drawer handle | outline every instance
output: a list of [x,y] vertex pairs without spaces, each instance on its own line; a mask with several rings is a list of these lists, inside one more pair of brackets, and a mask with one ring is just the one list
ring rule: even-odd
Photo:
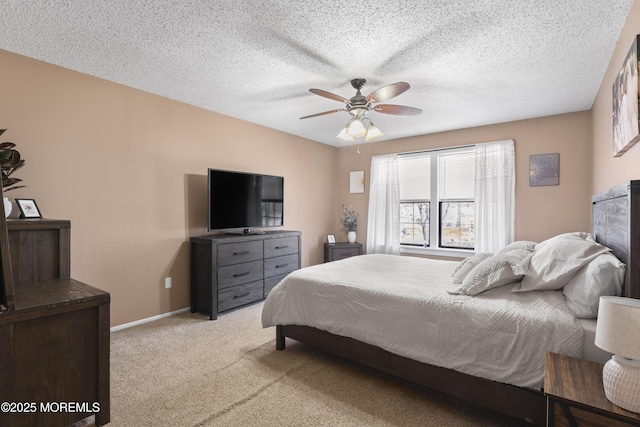
[[245,272],[241,273],[237,273],[232,276],[234,277],[240,277],[245,276],[250,274],[250,272]]
[[285,246],[276,246],[275,249],[283,249],[288,248],[288,245],[283,245]]
[[250,253],[250,251],[246,250],[248,251],[234,252],[233,254],[234,256],[241,255],[245,255]]
[[236,299],[245,297],[251,294],[249,293],[251,292],[245,292],[245,293],[237,295],[234,296],[233,299]]
[[280,268],[288,266],[288,263],[286,263],[284,264],[277,265],[274,267],[279,268]]

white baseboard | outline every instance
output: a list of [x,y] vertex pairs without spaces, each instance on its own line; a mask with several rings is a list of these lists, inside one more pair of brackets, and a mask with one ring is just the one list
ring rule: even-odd
[[129,328],[135,326],[150,322],[182,313],[190,310],[190,307],[186,307],[175,311],[169,312],[143,319],[116,326],[110,328],[110,332],[113,333],[113,332]]

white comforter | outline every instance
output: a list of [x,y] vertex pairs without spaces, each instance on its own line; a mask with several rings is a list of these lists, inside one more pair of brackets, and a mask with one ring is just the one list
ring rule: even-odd
[[292,324],[310,326],[377,346],[396,354],[426,363],[501,382],[523,387],[539,388],[543,385],[545,351],[551,351],[578,357],[582,356],[583,330],[564,301],[560,291],[540,291],[511,294],[512,285],[501,286],[474,297],[447,294],[446,290],[455,288],[450,277],[457,262],[388,255],[366,255],[300,269],[290,274],[271,291],[265,302],[262,315],[263,327]]

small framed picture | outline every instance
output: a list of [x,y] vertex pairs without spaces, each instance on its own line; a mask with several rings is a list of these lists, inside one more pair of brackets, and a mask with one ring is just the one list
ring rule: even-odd
[[350,193],[364,193],[364,171],[350,171]]
[[16,198],[15,200],[18,207],[20,211],[20,218],[43,218],[36,204],[35,200],[31,199],[20,199]]
[[327,240],[329,244],[335,244],[336,240],[335,241],[335,236],[330,234],[328,235],[327,236]]

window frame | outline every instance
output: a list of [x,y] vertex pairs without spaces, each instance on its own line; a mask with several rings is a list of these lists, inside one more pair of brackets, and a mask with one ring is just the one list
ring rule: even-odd
[[[470,252],[475,252],[475,239],[474,242],[474,248],[464,248],[441,246],[441,229],[440,206],[441,202],[460,201],[471,202],[475,203],[475,198],[470,200],[464,199],[440,199],[440,195],[438,189],[439,175],[438,155],[443,154],[452,154],[464,152],[473,152],[475,149],[475,145],[464,146],[421,151],[417,152],[399,154],[400,157],[422,157],[429,156],[430,160],[430,189],[431,199],[426,201],[430,203],[429,222],[429,246],[426,247],[413,244],[400,243],[400,249],[401,253],[415,254],[426,254],[440,256],[453,256],[468,257]],[[415,202],[415,200],[400,201],[401,203],[406,202]]]
[[[429,204],[428,212],[429,216],[428,225],[430,231],[431,229],[431,201],[422,199],[406,199],[400,201],[400,204],[412,204],[415,210],[415,205],[420,203],[424,203]],[[428,241],[421,244],[415,243],[401,243],[401,245],[416,247],[423,247],[427,248],[431,246],[430,232],[428,238],[427,236]],[[411,224],[415,225],[418,224],[415,220]],[[403,223],[401,220],[400,224],[401,228]],[[402,211],[402,205],[401,208]]]

